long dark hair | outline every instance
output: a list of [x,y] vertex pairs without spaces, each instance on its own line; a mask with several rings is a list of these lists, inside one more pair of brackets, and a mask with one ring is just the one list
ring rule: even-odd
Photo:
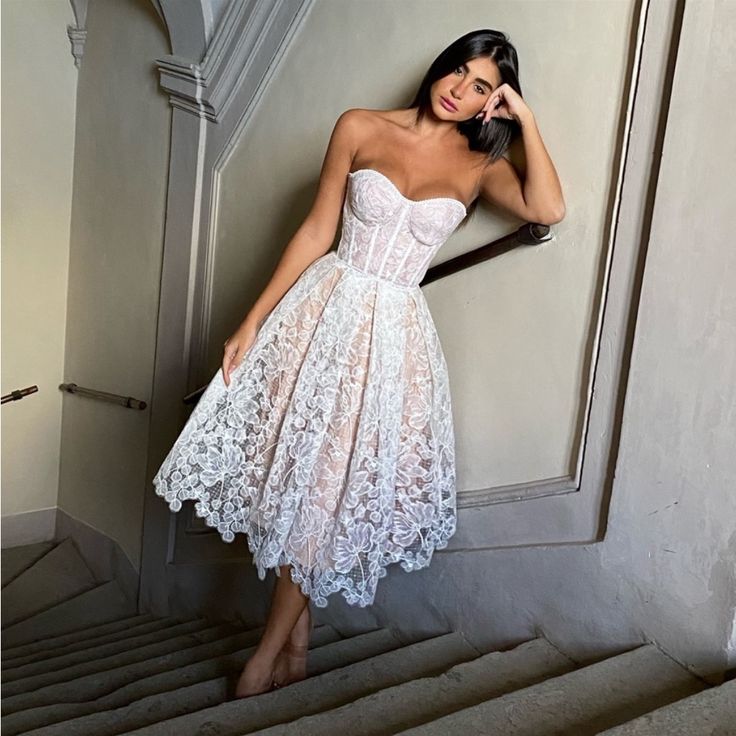
[[[486,57],[492,59],[498,67],[502,83],[506,83],[521,96],[522,94],[518,76],[518,58],[516,50],[505,33],[489,29],[480,29],[466,34],[457,39],[441,52],[432,63],[427,71],[409,108],[418,107],[416,121],[419,122],[426,114],[431,105],[430,88],[435,81],[453,72],[457,67],[470,60],[479,57]],[[469,149],[488,153],[488,163],[495,161],[505,153],[511,144],[521,133],[521,129],[517,121],[498,118],[493,118],[483,126],[480,119],[473,118],[456,123],[458,130],[467,137]]]

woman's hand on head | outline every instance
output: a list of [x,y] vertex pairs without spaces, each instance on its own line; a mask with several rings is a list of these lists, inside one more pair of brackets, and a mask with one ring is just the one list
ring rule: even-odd
[[481,119],[481,123],[486,123],[493,118],[513,120],[520,124],[524,116],[533,114],[522,98],[508,83],[503,83],[490,94],[481,111],[474,116]]
[[228,387],[230,383],[230,375],[240,364],[245,354],[251,346],[257,334],[257,329],[251,323],[243,322],[236,332],[227,339],[224,344],[224,351],[222,364],[223,379]]

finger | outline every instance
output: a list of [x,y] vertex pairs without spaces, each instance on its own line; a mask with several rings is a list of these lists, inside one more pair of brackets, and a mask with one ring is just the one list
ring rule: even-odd
[[229,375],[232,369],[232,361],[237,352],[237,348],[230,347],[227,342],[224,345],[224,354],[222,364],[223,377],[224,377],[226,385],[229,385]]
[[237,355],[231,359],[229,367],[229,373],[231,373],[237,368],[239,363],[239,359]]
[[509,112],[506,103],[505,99],[499,99],[497,103],[491,111],[489,117],[492,118],[500,117],[504,118],[508,117]]
[[492,118],[496,117],[495,112],[500,106],[504,104],[503,91],[502,86],[500,86],[490,95],[484,114],[484,122],[488,122]]
[[482,116],[481,120],[482,124],[485,124],[489,122],[494,116],[493,112],[494,112],[493,108],[491,108],[487,110],[484,110]]
[[486,114],[489,109],[489,106],[487,102],[477,114],[476,113],[476,118],[478,118],[482,117]]
[[230,363],[229,369],[229,373],[231,373],[238,368],[241,362],[245,352],[238,348],[237,351],[233,351],[232,357]]
[[485,102],[480,112],[476,114],[475,118],[485,118],[490,110],[491,110],[498,93],[498,89],[494,90]]
[[487,104],[489,108],[493,108],[497,104],[499,99],[503,99],[504,91],[504,86],[502,85],[492,92],[488,99]]
[[487,107],[488,106],[492,105],[497,98],[502,92],[502,85],[493,90],[490,95],[486,102]]

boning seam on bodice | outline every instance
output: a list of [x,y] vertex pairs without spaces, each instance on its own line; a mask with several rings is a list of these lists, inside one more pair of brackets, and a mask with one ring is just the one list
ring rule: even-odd
[[[396,242],[399,233],[410,210],[410,206],[405,206],[401,215],[398,219],[394,231],[384,249],[384,253],[377,272],[377,275],[385,278],[383,275],[383,271],[389,254]],[[403,261],[411,250],[411,246],[407,246],[405,250]],[[400,271],[397,267],[397,273]]]
[[[372,253],[380,230],[380,226],[374,226],[373,233],[372,231],[371,236],[367,250],[365,259],[365,263],[368,264],[371,262]],[[352,217],[355,217],[354,213]]]
[[403,272],[403,269],[408,259],[412,252],[411,247],[407,247],[404,252],[397,266],[396,265],[396,270],[397,274]]

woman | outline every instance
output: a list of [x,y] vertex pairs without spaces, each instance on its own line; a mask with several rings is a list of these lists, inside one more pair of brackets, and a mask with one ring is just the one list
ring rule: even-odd
[[[521,98],[516,51],[504,33],[482,29],[459,38],[433,61],[410,108],[385,111],[352,109],[340,115],[330,139],[313,207],[287,246],[271,280],[235,333],[226,341],[222,364],[155,478],[156,491],[178,512],[184,499],[196,499],[196,511],[230,543],[238,532],[244,532],[261,580],[272,567],[277,575],[270,611],[261,640],[242,672],[234,694],[244,698],[304,678],[311,625],[309,602],[324,608],[328,594],[339,591],[351,605],[370,606],[387,565],[398,561],[406,572],[426,567],[455,531],[455,459],[453,426],[446,362],[419,283],[435,253],[475,206],[478,196],[501,206],[525,221],[553,224],[565,216],[561,187],[531,112]],[[528,169],[524,185],[502,154],[517,135],[523,136]],[[343,223],[338,250],[329,251],[342,213]]]

